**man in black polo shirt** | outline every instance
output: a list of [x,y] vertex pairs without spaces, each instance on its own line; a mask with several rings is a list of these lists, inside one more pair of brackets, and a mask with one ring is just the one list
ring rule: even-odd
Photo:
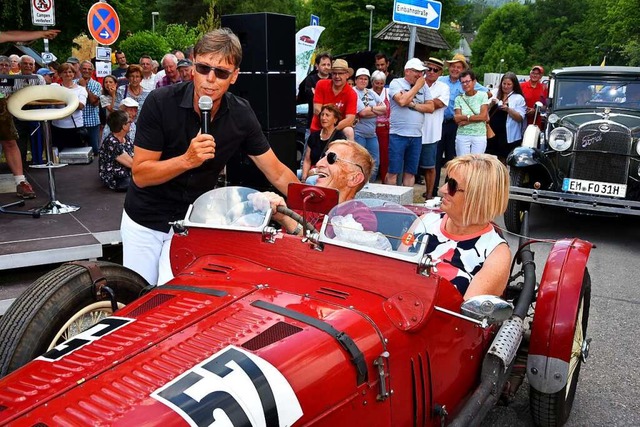
[[[139,273],[151,284],[162,284],[172,278],[169,259],[169,249],[172,233],[169,222],[183,219],[189,205],[200,195],[214,188],[218,175],[232,155],[239,150],[245,151],[276,189],[286,194],[288,183],[298,181],[292,171],[279,161],[271,149],[248,102],[227,92],[229,86],[237,80],[242,54],[241,46],[237,37],[228,29],[219,29],[204,35],[194,48],[195,59],[193,81],[159,88],[150,93],[138,118],[132,170],[133,180],[126,197],[121,227],[124,265]],[[198,104],[200,97],[206,95],[213,99],[210,128],[211,135],[199,133],[201,125]]]

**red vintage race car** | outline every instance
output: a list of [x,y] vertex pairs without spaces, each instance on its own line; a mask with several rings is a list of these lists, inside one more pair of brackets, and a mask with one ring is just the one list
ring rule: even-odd
[[[560,240],[553,246],[538,284],[530,242],[521,241],[514,258],[512,278],[503,296],[478,296],[465,301],[455,287],[437,274],[437,261],[425,254],[426,241],[412,241],[415,250],[402,252],[400,242],[412,242],[411,226],[427,208],[405,207],[379,200],[357,200],[374,218],[365,230],[349,226],[346,203],[328,210],[337,198],[330,190],[297,185],[290,189],[289,204],[301,208],[304,216],[282,209],[308,229],[305,237],[283,234],[270,225],[270,211],[255,190],[228,186],[202,195],[190,208],[184,221],[177,224],[171,254],[175,278],[165,285],[150,288],[138,275],[120,266],[103,262],[68,263],[42,277],[14,303],[0,324],[0,361],[4,377],[0,380],[0,425],[241,426],[411,426],[476,426],[498,401],[510,399],[527,374],[530,386],[531,411],[537,425],[563,425],[570,413],[581,364],[588,354],[587,326],[591,281],[586,267],[592,244],[578,239]],[[310,211],[326,213],[318,232],[304,219]]]

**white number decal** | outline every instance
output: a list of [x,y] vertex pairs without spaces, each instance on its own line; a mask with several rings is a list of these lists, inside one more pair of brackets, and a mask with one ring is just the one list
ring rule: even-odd
[[293,389],[281,373],[267,361],[253,354],[235,346],[229,346],[189,370],[151,394],[152,397],[173,409],[191,426],[198,427],[210,426],[221,427],[283,427],[291,425],[302,416],[302,410]]

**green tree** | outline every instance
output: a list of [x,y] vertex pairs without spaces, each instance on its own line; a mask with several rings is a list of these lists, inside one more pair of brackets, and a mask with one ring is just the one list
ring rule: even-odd
[[183,50],[188,47],[194,45],[198,38],[197,27],[192,27],[190,28],[182,24],[169,24],[165,29],[163,35],[171,50],[178,49]]
[[170,51],[170,46],[167,42],[164,37],[157,33],[154,33],[150,31],[142,31],[136,33],[122,41],[118,46],[125,52],[131,63],[137,63],[138,59],[144,54],[148,54],[154,59],[160,61],[163,55]]
[[472,61],[475,69],[479,76],[486,72],[497,72],[500,65],[500,59],[504,59],[503,69],[520,73],[527,71],[531,64],[527,56],[530,56],[530,52],[524,55],[524,46],[531,46],[532,31],[536,31],[532,24],[532,12],[530,6],[517,3],[508,3],[492,12],[481,24],[476,37],[472,45]]

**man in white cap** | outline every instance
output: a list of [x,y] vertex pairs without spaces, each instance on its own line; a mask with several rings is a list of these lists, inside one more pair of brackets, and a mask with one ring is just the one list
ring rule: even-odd
[[[126,97],[122,102],[120,106],[120,109],[126,112],[129,116],[132,123],[129,130],[127,134],[131,141],[133,142],[135,138],[136,130],[136,120],[139,108],[139,103],[130,97]],[[110,131],[108,124],[104,126],[103,135],[109,135]]]
[[331,74],[331,79],[321,80],[317,83],[313,100],[314,108],[314,115],[310,129],[311,132],[319,131],[321,127],[320,125],[319,114],[323,105],[328,104],[334,104],[340,111],[344,117],[338,124],[336,130],[342,130],[348,140],[354,140],[353,124],[357,110],[357,97],[355,93],[347,83],[347,79],[354,74],[353,69],[349,67],[347,61],[341,59],[337,59],[332,63]]
[[423,74],[426,69],[421,60],[412,57],[404,66],[404,77],[395,79],[391,83],[389,89],[390,104],[391,106],[389,140],[389,170],[385,179],[386,184],[395,185],[399,174],[403,172],[402,185],[407,186],[413,186],[418,169],[422,145],[422,129],[425,113],[432,113],[434,109],[434,103],[429,89],[425,84],[425,79]]
[[367,68],[359,68],[355,74],[356,80],[353,88],[356,93],[358,98],[357,105],[357,115],[358,119],[354,128],[355,136],[355,141],[362,146],[365,147],[374,160],[375,167],[370,176],[370,181],[375,181],[380,162],[379,161],[380,156],[378,139],[376,133],[376,118],[386,114],[386,106],[381,98],[374,90],[367,88],[371,76]]

